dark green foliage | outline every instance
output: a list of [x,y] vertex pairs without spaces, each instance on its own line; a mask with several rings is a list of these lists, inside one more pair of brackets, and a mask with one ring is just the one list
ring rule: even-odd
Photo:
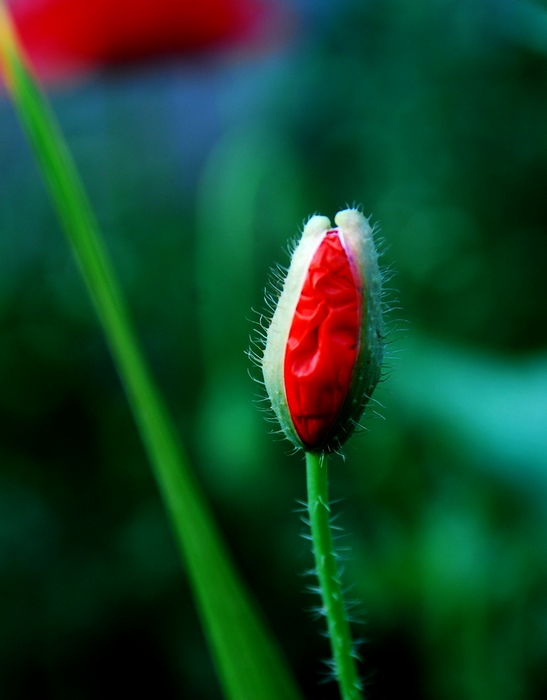
[[[238,562],[310,699],[336,698],[335,684],[316,685],[328,649],[307,609],[316,604],[301,574],[312,565],[308,544],[300,538],[296,501],[305,497],[304,463],[271,435],[252,401],[260,390],[248,377],[245,353],[252,328],[251,308],[260,309],[268,269],[297,227],[315,210],[330,215],[355,201],[379,223],[388,246],[383,261],[399,270],[393,283],[404,308],[393,345],[392,376],[376,393],[385,421],[364,419],[370,431],[347,444],[347,461],[331,461],[331,490],[350,549],[344,577],[367,623],[354,633],[365,638],[361,670],[373,698],[538,700],[546,696],[547,600],[547,352],[547,250],[545,193],[547,189],[547,59],[520,23],[475,3],[396,2],[338,3],[327,20],[304,28],[284,56],[241,66],[207,63],[102,77],[53,96],[53,103],[88,188],[151,363]],[[4,97],[0,109],[0,683],[5,700],[64,698],[90,700],[150,693],[161,698],[220,698],[219,691],[172,538],[137,433],[90,306],[35,167]]]

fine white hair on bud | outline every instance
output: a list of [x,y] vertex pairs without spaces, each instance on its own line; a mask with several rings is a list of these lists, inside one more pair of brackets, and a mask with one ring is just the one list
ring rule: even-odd
[[316,215],[310,218],[294,251],[271,322],[267,331],[264,351],[261,362],[265,386],[273,409],[284,433],[296,446],[310,452],[328,452],[338,450],[353,432],[380,378],[384,347],[384,331],[382,315],[382,282],[372,230],[366,218],[356,209],[345,209],[336,215],[334,228],[327,217]]

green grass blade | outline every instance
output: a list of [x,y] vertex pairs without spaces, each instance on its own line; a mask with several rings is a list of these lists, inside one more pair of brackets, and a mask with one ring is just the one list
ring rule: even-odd
[[173,525],[189,575],[199,611],[225,695],[231,700],[297,700],[300,696],[284,661],[249,597],[233,566],[201,492],[192,475],[175,429],[138,345],[124,300],[85,193],[46,99],[26,67],[5,7],[0,0],[0,65],[13,100],[43,173],[65,231],[96,309]]

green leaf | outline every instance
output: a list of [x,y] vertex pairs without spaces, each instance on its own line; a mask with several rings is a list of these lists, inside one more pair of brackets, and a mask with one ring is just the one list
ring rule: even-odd
[[44,95],[26,67],[6,9],[0,0],[0,63],[10,92],[50,191],[53,201],[95,307],[151,463],[184,559],[202,621],[225,695],[232,700],[279,700],[300,698],[299,693],[282,657],[236,572],[202,494],[190,470],[176,431],[137,342],[124,299],[87,198],[57,124]]

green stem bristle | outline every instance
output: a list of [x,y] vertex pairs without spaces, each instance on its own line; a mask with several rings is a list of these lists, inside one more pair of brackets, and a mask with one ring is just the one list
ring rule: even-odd
[[328,499],[328,454],[306,453],[308,500],[308,508],[314,555],[322,600],[322,609],[327,621],[327,626],[333,657],[334,672],[339,685],[342,700],[362,700],[363,696],[357,670],[353,645],[345,606],[336,553],[334,549],[330,520],[330,511]]

